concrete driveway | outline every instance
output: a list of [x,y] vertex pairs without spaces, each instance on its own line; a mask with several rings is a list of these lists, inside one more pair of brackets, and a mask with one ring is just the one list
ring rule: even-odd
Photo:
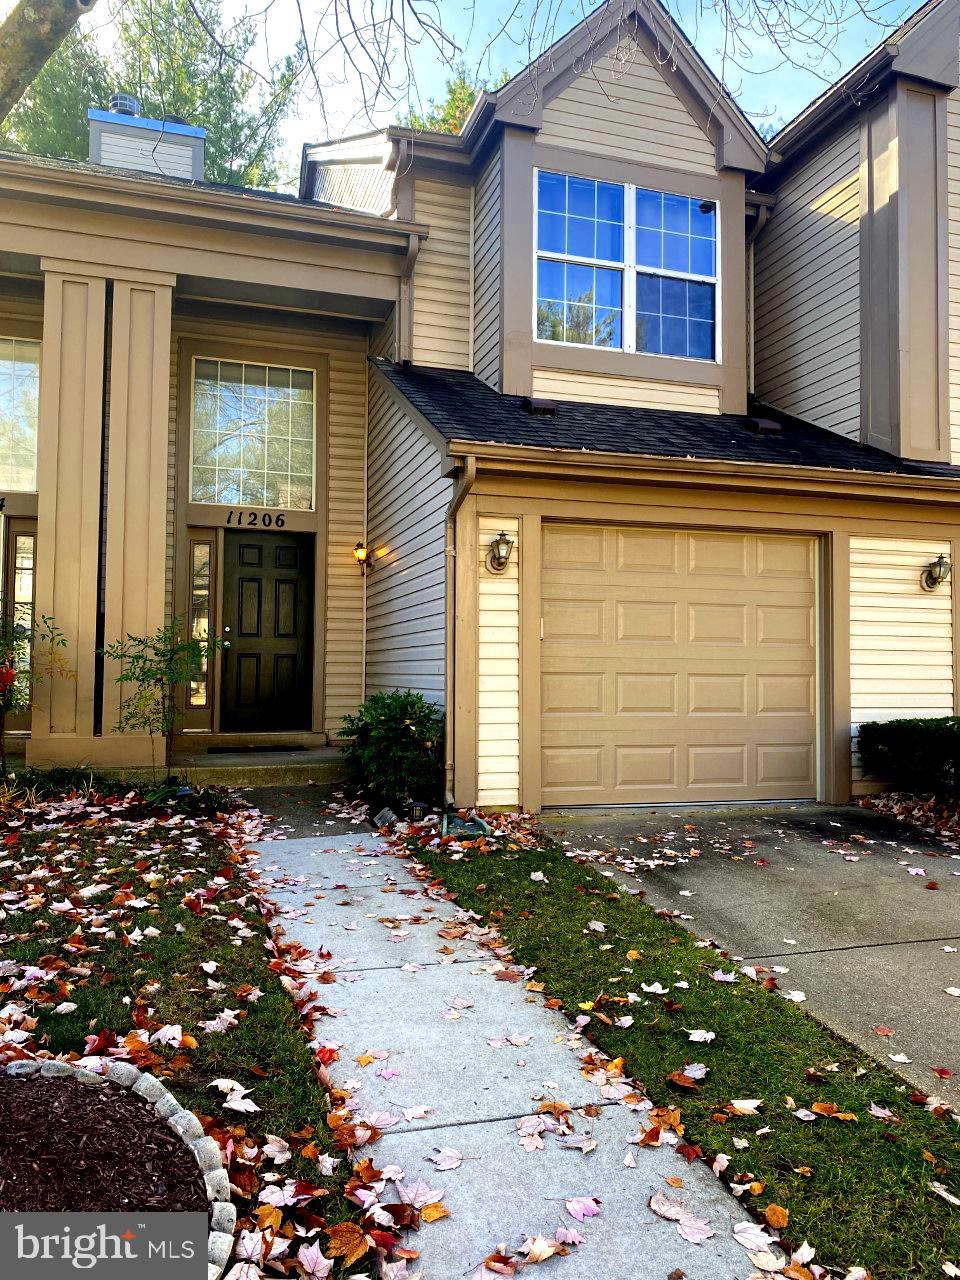
[[[783,988],[806,993],[805,1009],[924,1091],[955,1101],[960,1095],[960,999],[944,988],[960,989],[960,852],[915,834],[913,829],[857,808],[788,804],[774,807],[553,812],[544,815],[544,825],[569,848],[591,851],[607,872],[641,887],[650,905],[683,913],[685,927],[747,961],[789,969],[777,978]],[[938,1078],[932,1066],[953,1071],[953,1079]],[[877,1026],[894,1030],[892,1037],[876,1033]],[[892,1062],[889,1055],[904,1055],[910,1062]]]

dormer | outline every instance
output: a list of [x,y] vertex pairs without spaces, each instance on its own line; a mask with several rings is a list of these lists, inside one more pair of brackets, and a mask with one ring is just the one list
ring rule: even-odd
[[764,143],[664,10],[654,2],[627,8],[611,4],[579,25],[497,92],[482,94],[458,136],[395,129],[332,145],[305,148],[301,196],[323,198],[335,189],[359,199],[390,172],[394,180],[387,215],[409,218],[430,228],[401,300],[396,354],[417,364],[470,369],[500,392],[712,412],[745,412],[747,392],[745,249],[745,175],[759,175],[767,161]]

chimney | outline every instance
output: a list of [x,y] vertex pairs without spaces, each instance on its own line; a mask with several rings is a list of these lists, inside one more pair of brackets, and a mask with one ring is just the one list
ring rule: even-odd
[[89,159],[91,163],[128,170],[136,170],[157,175],[202,181],[204,176],[205,129],[192,126],[176,116],[166,116],[161,120],[141,116],[138,98],[125,92],[117,92],[111,95],[108,111],[92,108],[88,111],[89,131]]

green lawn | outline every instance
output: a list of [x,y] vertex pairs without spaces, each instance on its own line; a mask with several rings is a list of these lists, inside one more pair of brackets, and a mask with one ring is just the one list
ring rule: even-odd
[[[682,929],[554,845],[528,850],[506,841],[492,853],[469,850],[455,859],[439,848],[416,847],[417,855],[465,906],[498,926],[517,963],[537,969],[535,977],[570,1016],[590,1015],[585,1032],[605,1053],[625,1058],[626,1070],[645,1086],[654,1104],[680,1106],[686,1144],[701,1146],[704,1157],[730,1156],[726,1180],[755,1184],[740,1203],[759,1218],[771,1204],[790,1210],[783,1240],[795,1246],[807,1238],[817,1251],[816,1262],[843,1269],[856,1264],[869,1267],[874,1280],[942,1280],[944,1261],[960,1265],[960,1212],[929,1190],[936,1181],[960,1195],[960,1127],[947,1115],[929,1113],[912,1090],[869,1058],[826,1030],[796,1005],[742,975],[732,985],[712,980],[710,972],[737,968]],[[680,1088],[668,1078],[689,1063],[704,1063],[710,1071],[696,1089]],[[846,1121],[820,1114],[812,1122],[795,1118],[793,1111],[817,1104],[856,1116]],[[763,1099],[758,1115],[734,1115],[726,1108],[735,1099]],[[714,1031],[713,1043],[691,1043],[689,1030]],[[668,987],[670,995],[643,994],[640,983]],[[871,1114],[871,1104],[895,1113],[890,1121]],[[612,1025],[624,1015],[635,1019],[629,1028]],[[544,872],[547,883],[531,881],[532,872]],[[641,1002],[627,1003],[627,992],[640,994]],[[739,1151],[733,1139],[746,1140],[750,1146]],[[605,925],[603,933],[590,928],[591,920]]]
[[[319,1081],[294,1001],[280,982],[295,957],[268,947],[266,927],[257,898],[242,873],[242,858],[229,847],[227,827],[209,797],[188,811],[121,801],[118,795],[79,797],[75,811],[25,811],[23,794],[0,797],[0,1026],[27,1027],[12,1009],[18,1004],[36,1024],[22,1049],[81,1055],[92,1036],[96,1053],[120,1049],[138,1065],[162,1077],[184,1105],[196,1111],[223,1146],[231,1137],[250,1159],[235,1159],[230,1171],[240,1218],[285,1232],[293,1218],[315,1230],[357,1215],[341,1194],[350,1163],[342,1159],[331,1175],[318,1162],[326,1153],[340,1157],[325,1119],[331,1103]],[[316,1193],[279,1213],[257,1203],[265,1173],[310,1183]],[[234,1111],[210,1082],[224,1078],[237,1082],[259,1110]],[[261,1151],[267,1135],[276,1135],[290,1144],[291,1157],[277,1165]],[[203,1028],[229,1009],[225,1031]],[[34,965],[43,973],[24,975],[23,965]]]

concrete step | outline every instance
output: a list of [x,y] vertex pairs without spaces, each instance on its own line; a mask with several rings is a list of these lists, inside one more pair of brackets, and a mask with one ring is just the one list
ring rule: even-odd
[[260,786],[293,786],[342,781],[348,771],[339,749],[333,746],[302,750],[254,750],[242,752],[212,751],[208,752],[174,753],[172,771],[189,782],[199,785]]

